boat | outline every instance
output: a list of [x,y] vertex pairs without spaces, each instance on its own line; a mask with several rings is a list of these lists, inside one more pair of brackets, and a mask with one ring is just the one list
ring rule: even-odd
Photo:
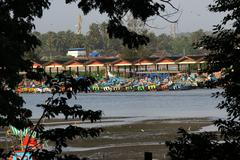
[[35,150],[43,147],[43,144],[38,143],[36,136],[36,132],[32,132],[31,128],[29,127],[22,130],[18,130],[18,129],[12,126],[10,126],[8,131],[7,132],[8,136],[13,137],[17,140],[16,145],[12,146],[11,149],[12,152],[10,157],[8,157],[8,160],[17,160],[21,159],[26,160],[34,160],[36,159],[32,156],[31,152]]

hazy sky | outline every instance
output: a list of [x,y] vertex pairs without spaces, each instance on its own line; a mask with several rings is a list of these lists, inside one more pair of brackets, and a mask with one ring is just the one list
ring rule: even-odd
[[[76,31],[76,27],[77,19],[78,15],[81,15],[83,19],[82,33],[86,33],[90,24],[93,23],[102,23],[103,21],[107,21],[108,18],[104,15],[101,15],[96,11],[91,12],[89,15],[84,16],[80,9],[77,8],[77,2],[69,5],[64,4],[64,0],[52,0],[52,4],[49,10],[45,10],[44,14],[42,18],[35,21],[36,26],[36,30],[42,32],[55,31],[53,32],[64,31],[69,30]],[[178,23],[176,26],[176,33],[185,32],[190,32],[195,31],[199,29],[204,29],[202,30],[210,31],[213,25],[218,23],[221,19],[221,15],[214,13],[208,11],[207,6],[211,3],[213,3],[213,0],[172,0],[176,6],[180,9],[182,13]],[[170,32],[171,24],[164,21],[157,17],[155,17],[153,21],[148,22],[148,24],[154,27],[161,28],[159,29],[150,29],[157,34],[165,33],[169,34]],[[171,19],[176,19],[178,15],[177,15]]]

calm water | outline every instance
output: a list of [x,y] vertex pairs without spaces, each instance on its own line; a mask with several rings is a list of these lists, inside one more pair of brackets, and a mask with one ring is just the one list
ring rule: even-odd
[[[224,117],[225,113],[224,111],[221,111],[215,108],[220,99],[211,98],[211,93],[218,91],[216,90],[197,89],[199,90],[175,91],[153,92],[128,92],[120,93],[122,92],[108,93],[79,93],[76,100],[74,99],[70,100],[68,104],[81,104],[85,109],[100,110],[104,111],[104,116],[109,117],[141,117],[145,119],[164,118],[171,118],[194,117],[210,117],[215,118],[220,117]],[[35,108],[36,104],[44,103],[44,101],[50,94],[22,94],[26,102],[26,107],[32,109],[34,118],[38,117],[42,113],[42,109],[36,107]]]

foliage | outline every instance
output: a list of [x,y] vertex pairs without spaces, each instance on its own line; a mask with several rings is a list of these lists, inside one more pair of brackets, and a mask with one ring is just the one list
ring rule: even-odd
[[67,100],[72,98],[76,96],[79,91],[87,91],[87,88],[95,82],[95,78],[87,77],[86,78],[77,80],[63,72],[63,73],[59,74],[54,78],[48,78],[47,81],[48,85],[52,88],[52,97],[49,97],[44,104],[36,105],[44,109],[43,113],[37,124],[34,128],[32,132],[35,131],[37,132],[37,137],[43,142],[49,140],[55,143],[55,146],[53,150],[39,149],[33,152],[34,157],[35,155],[39,159],[53,159],[59,157],[59,159],[63,159],[63,157],[58,155],[62,153],[62,147],[67,147],[67,140],[72,140],[76,138],[80,138],[95,137],[99,136],[99,135],[102,130],[101,128],[83,128],[75,126],[70,125],[65,128],[56,128],[48,130],[44,130],[44,128],[40,123],[43,118],[54,118],[57,116],[63,115],[67,119],[71,118],[76,120],[83,121],[90,120],[90,122],[94,122],[101,119],[102,112],[100,111],[84,110],[81,105],[68,106]]
[[[68,44],[68,40],[73,40],[68,37],[66,42],[65,36],[71,36],[71,32],[66,34],[62,32],[58,33],[58,38],[55,32],[49,32],[47,37],[44,42],[39,33],[31,34],[34,27],[33,21],[36,17],[41,18],[44,9],[48,9],[50,5],[50,0],[0,0],[0,23],[2,27],[0,29],[0,51],[1,56],[0,63],[0,127],[6,127],[11,125],[19,129],[22,129],[33,125],[30,119],[32,114],[30,110],[23,108],[24,100],[15,92],[15,88],[22,78],[19,73],[22,71],[27,72],[27,77],[32,78],[40,79],[41,72],[45,78],[47,76],[47,81],[52,88],[53,94],[45,103],[37,106],[43,108],[43,114],[32,130],[37,132],[37,137],[43,140],[51,140],[56,142],[53,150],[40,149],[33,153],[37,159],[80,159],[75,156],[67,156],[61,155],[63,147],[67,147],[66,140],[78,137],[94,137],[99,135],[102,129],[88,129],[72,126],[62,129],[57,128],[50,130],[44,130],[41,121],[44,117],[53,118],[61,114],[67,118],[69,117],[76,118],[83,121],[87,119],[93,122],[101,118],[101,111],[84,111],[80,105],[69,106],[66,101],[74,96],[81,90],[87,91],[87,87],[94,82],[94,79],[88,78],[77,81],[71,77],[68,77],[65,73],[58,75],[56,80],[44,74],[42,68],[32,72],[32,65],[30,61],[25,59],[24,55],[28,52],[32,52],[40,43],[40,39],[44,43],[43,47],[46,47],[47,51],[51,58],[53,53],[49,51],[63,52],[71,44],[82,46],[81,35]],[[161,15],[165,10],[165,4],[174,8],[169,1],[161,0],[161,3],[154,2],[151,0],[137,1],[139,2],[122,0],[116,1],[83,0],[78,3],[79,8],[86,14],[94,9],[99,9],[100,13],[107,13],[110,19],[107,27],[107,31],[110,38],[114,37],[123,39],[123,44],[128,46],[129,48],[138,47],[143,44],[147,44],[148,38],[142,35],[138,35],[136,32],[130,31],[126,27],[122,25],[122,19],[127,12],[131,12],[134,18],[138,18],[145,22],[149,16],[157,15],[165,18]],[[6,155],[1,151],[1,158],[6,159]],[[76,2],[76,0],[66,0],[66,3]],[[101,43],[98,45],[101,47]]]
[[33,21],[35,17],[41,17],[44,9],[48,8],[50,4],[47,0],[32,1],[26,0],[20,1],[0,1],[0,23],[2,27],[0,29],[0,89],[0,123],[1,127],[7,126],[11,124],[19,128],[23,128],[27,125],[30,125],[31,123],[29,119],[27,119],[31,117],[31,112],[23,107],[24,101],[19,95],[14,92],[15,86],[21,81],[21,77],[18,71],[30,71],[31,63],[23,58],[25,52],[29,52],[33,50],[40,42],[31,32],[34,27]]
[[41,41],[42,45],[37,47],[34,51],[35,52],[29,54],[38,55],[38,57],[29,57],[31,58],[35,58],[32,60],[39,60],[41,56],[42,60],[50,60],[48,59],[53,58],[56,56],[65,56],[67,49],[75,47],[78,48],[82,48],[86,46],[86,37],[80,34],[75,34],[74,32],[70,31],[61,31],[56,33],[54,32],[49,32],[42,34],[38,32],[36,32],[32,33]]
[[[240,85],[240,80],[239,76],[240,72],[240,63],[239,58],[240,50],[239,45],[240,39],[239,35],[240,31],[240,2],[237,0],[216,0],[214,5],[210,5],[210,10],[214,12],[227,12],[222,22],[214,27],[213,31],[213,35],[206,36],[200,41],[198,45],[210,51],[208,59],[210,65],[208,69],[210,73],[218,71],[222,71],[222,77],[217,83],[223,87],[224,91],[215,93],[214,97],[221,97],[224,99],[218,104],[217,108],[226,110],[228,116],[224,119],[215,120],[215,125],[217,126],[220,133],[220,139],[215,139],[206,133],[204,134],[196,135],[187,133],[181,130],[183,136],[172,142],[167,143],[170,151],[169,154],[172,159],[212,159],[210,160],[220,159],[229,160],[240,159],[240,122],[239,124],[240,116],[240,91],[239,93]],[[233,25],[229,29],[229,22]],[[195,154],[199,154],[197,158]],[[200,143],[195,143],[197,141]]]
[[[99,9],[100,14],[106,13],[110,19],[109,21],[107,30],[111,39],[113,37],[123,39],[123,44],[128,46],[130,48],[137,47],[144,44],[146,45],[149,40],[148,38],[142,35],[138,35],[137,33],[133,31],[129,31],[126,26],[124,26],[122,22],[125,15],[130,12],[133,16],[134,18],[138,18],[142,20],[144,22],[146,22],[147,18],[151,16],[157,15],[161,15],[165,10],[165,4],[169,5],[168,4],[171,2],[165,3],[168,1],[164,1],[160,0],[160,4],[159,2],[154,2],[151,0],[137,1],[139,2],[133,1],[125,1],[121,0],[115,1],[111,0],[107,1],[89,0],[85,0],[87,1],[81,1],[78,3],[78,7],[81,8],[85,15],[86,14],[90,12],[90,11],[94,9]],[[76,2],[76,0],[66,0],[67,3]],[[141,11],[144,10],[144,12]]]
[[[85,48],[89,52],[96,50],[103,55],[112,55],[119,54],[123,57],[128,58],[140,57],[140,58],[149,56],[154,53],[160,51],[165,51],[169,54],[178,55],[182,55],[185,51],[185,55],[190,55],[199,54],[200,50],[195,48],[194,48],[193,44],[197,42],[205,33],[201,30],[191,33],[182,34],[178,34],[176,38],[170,36],[165,34],[162,34],[158,36],[153,33],[146,30],[142,32],[145,36],[149,37],[149,41],[148,45],[144,46],[140,46],[136,49],[130,49],[122,45],[122,40],[114,38],[110,39],[107,30],[107,23],[103,22],[102,24],[98,24],[94,23],[90,26],[89,31],[86,35],[78,35],[71,31],[51,32],[44,33],[34,32],[34,34],[42,41],[42,45],[36,48],[34,52],[30,52],[26,57],[33,60],[49,60],[51,55],[53,59],[59,59],[58,57],[62,57],[66,56],[66,53],[69,48]],[[52,43],[53,44],[49,45],[49,39],[52,39]],[[134,29],[138,30],[135,26]]]

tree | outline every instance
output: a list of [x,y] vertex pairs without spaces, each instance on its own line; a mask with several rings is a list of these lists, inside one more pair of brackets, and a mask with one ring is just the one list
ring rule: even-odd
[[134,19],[134,17],[130,14],[128,15],[127,16],[127,21],[126,19],[127,27],[130,31],[136,32],[138,34],[142,34],[142,35],[147,33],[148,31],[145,27],[145,26],[144,22],[140,19]]
[[102,53],[100,54],[110,54],[119,53],[119,52],[124,46],[122,45],[122,41],[120,39],[112,38],[110,39],[108,32],[107,34],[107,30],[108,24],[105,22],[103,22],[103,23],[99,25],[99,27],[103,43],[103,46],[102,50],[98,50]]
[[175,54],[179,54],[181,53],[185,55],[190,54],[192,54],[194,50],[194,48],[191,41],[190,37],[186,36],[180,36],[178,37],[177,37],[173,39],[171,45],[172,43],[172,52]]
[[154,33],[148,33],[148,31],[145,27],[144,22],[139,19],[134,19],[132,15],[130,13],[127,17],[126,23],[129,30],[145,36],[149,38],[149,42],[148,45],[143,45],[136,48],[132,48],[124,47],[120,50],[121,53],[123,58],[129,59],[133,59],[140,58],[149,57],[154,51],[154,42],[156,38]]
[[49,61],[51,61],[52,60],[53,52],[56,52],[56,46],[55,48],[57,41],[57,37],[55,32],[48,32],[47,34],[49,35],[47,36],[48,38],[46,42],[47,42],[46,45],[48,49],[49,49],[47,53],[49,54]]
[[[202,40],[199,42],[198,46],[210,51],[208,58],[209,65],[208,69],[209,73],[220,71],[222,72],[222,76],[218,83],[225,91],[214,93],[215,97],[221,97],[224,99],[218,104],[217,108],[226,110],[227,114],[227,118],[216,120],[215,123],[220,133],[220,138],[215,134],[211,133],[191,134],[181,129],[180,132],[183,135],[173,142],[168,142],[169,150],[169,154],[172,159],[176,160],[185,159],[183,160],[194,159],[201,160],[206,159],[213,160],[217,159],[221,160],[231,160],[240,159],[240,118],[240,91],[239,93],[240,85],[240,61],[239,57],[240,53],[240,36],[239,38],[240,30],[240,1],[236,0],[216,0],[214,5],[209,6],[210,11],[217,12],[227,12],[221,23],[215,26],[213,30],[213,34],[209,36],[204,36]],[[228,23],[232,24],[230,28]]]
[[[34,125],[30,119],[32,114],[31,111],[23,107],[24,100],[15,92],[15,88],[22,78],[18,71],[26,71],[29,78],[41,79],[41,74],[45,75],[41,69],[37,69],[34,73],[31,69],[32,63],[24,58],[25,53],[33,50],[41,43],[32,32],[34,26],[33,21],[36,17],[41,18],[44,9],[48,9],[50,5],[49,0],[0,0],[0,25],[5,27],[0,28],[0,109],[0,123],[1,127],[12,125],[19,129],[22,129]],[[55,117],[56,115],[63,114],[68,118],[68,116],[78,117],[80,120],[89,119],[93,121],[100,118],[100,112],[86,111],[82,110],[81,106],[75,106],[71,107],[67,105],[66,100],[76,94],[80,89],[85,90],[94,80],[89,78],[79,81],[74,81],[72,77],[68,77],[64,73],[57,76],[58,82],[53,82],[47,75],[50,86],[53,88],[53,95],[57,93],[60,94],[66,93],[67,99],[61,96],[57,98],[51,97],[46,101],[47,103],[38,106],[44,108],[43,115],[31,133],[30,138],[34,131],[36,131],[41,140],[48,139],[55,141],[55,147],[53,151],[39,150],[33,154],[39,159],[80,159],[74,156],[58,156],[62,151],[62,147],[66,146],[66,140],[71,139],[78,135],[83,137],[90,136],[97,136],[100,130],[88,130],[77,127],[70,126],[64,129],[57,128],[52,130],[44,131],[40,124],[40,120],[44,117]],[[78,3],[79,8],[86,14],[94,9],[99,9],[100,13],[106,13],[110,19],[108,25],[108,32],[111,37],[119,38],[123,39],[123,44],[131,48],[148,43],[148,38],[130,31],[126,27],[122,25],[122,19],[127,12],[131,12],[134,18],[138,18],[145,22],[149,16],[157,15],[166,18],[161,15],[165,12],[165,4],[174,8],[168,0],[160,0],[160,4],[151,0],[137,1],[128,0],[130,1],[121,0],[117,1],[109,0],[104,1],[94,0],[85,0]],[[47,40],[49,48],[53,48],[53,39]],[[1,150],[0,154],[2,158],[6,159],[6,155]],[[76,0],[66,0],[66,3],[76,2]],[[55,34],[50,35],[55,36]]]
[[101,35],[102,35],[103,45],[103,49],[106,50],[110,48],[109,43],[110,43],[110,39],[108,34],[107,31],[107,23],[106,22],[102,22],[104,23],[100,24],[100,29],[99,27],[100,31]]
[[197,44],[200,39],[205,35],[204,31],[201,29],[197,31],[196,31],[192,33],[191,32],[190,39],[191,37],[191,41],[193,44]]
[[[146,57],[151,55],[152,53],[160,51],[165,51],[172,54],[180,54],[182,55],[185,51],[185,54],[190,55],[201,53],[199,49],[197,49],[193,46],[205,33],[201,30],[195,32],[189,33],[184,33],[178,34],[176,38],[163,34],[157,36],[143,27],[137,28],[139,22],[142,26],[144,24],[138,20],[131,20],[131,23],[136,22],[136,24],[132,24],[127,27],[131,30],[148,37],[149,41],[148,45],[140,46],[131,53],[130,52],[132,50],[128,50],[127,46],[122,45],[121,39],[114,38],[110,38],[107,32],[107,27],[108,25],[105,21],[101,24],[92,24],[89,31],[87,35],[77,34],[71,31],[61,31],[56,33],[52,32],[44,33],[42,34],[38,32],[33,33],[41,42],[41,46],[38,46],[31,54],[25,55],[29,58],[32,58],[34,60],[39,59],[43,59],[44,55],[46,57],[45,60],[49,60],[50,55],[52,54],[53,59],[57,59],[60,56],[64,56],[69,48],[85,48],[89,51],[96,50],[102,54],[108,54],[119,53],[126,57]],[[52,42],[49,46],[50,38]],[[129,27],[133,25],[135,27]],[[132,55],[126,55],[129,53]],[[94,25],[96,27],[91,27]]]
[[65,43],[69,42],[69,41],[66,36],[65,32],[61,31],[61,32],[56,33],[56,38],[57,36],[56,41],[56,46],[55,46],[57,51],[60,52],[65,52],[66,50],[67,44]]
[[[130,13],[135,19],[139,19],[145,23],[149,17],[157,15],[158,16],[166,20],[167,20],[168,15],[164,15],[165,10],[169,7],[173,9],[175,11],[174,12],[179,10],[171,4],[171,0],[160,0],[156,2],[152,0],[145,0],[141,1],[131,0],[124,1],[126,0],[120,0],[116,1],[112,0],[106,0],[102,1],[94,0],[83,0],[85,1],[79,1],[78,6],[85,13],[83,14],[88,14],[91,10],[95,9],[99,9],[100,14],[106,13],[109,18],[108,27],[108,31],[110,38],[114,37],[115,38],[119,38],[123,40],[123,44],[128,46],[130,48],[137,47],[140,45],[146,45],[149,41],[149,40],[146,36],[140,35],[133,31],[129,31],[126,26],[123,25],[123,19],[127,13]],[[76,0],[66,0],[66,3],[69,3],[76,2]]]
[[104,48],[104,44],[102,35],[100,30],[100,26],[98,24],[94,23],[89,26],[89,31],[87,37],[87,42],[89,46],[90,51],[91,50],[96,49],[102,49]]
[[0,64],[0,112],[1,116],[0,119],[0,123],[2,127],[7,126],[11,124],[19,128],[23,128],[31,122],[27,119],[32,116],[29,110],[23,108],[23,99],[19,95],[14,92],[15,87],[21,80],[21,76],[19,75],[19,71],[29,71],[31,67],[30,61],[23,58],[24,54],[33,50],[40,42],[31,32],[34,27],[33,21],[34,17],[41,17],[44,9],[48,8],[50,4],[47,0],[31,1],[26,0],[22,1],[0,1],[0,22],[1,26],[5,26],[0,28],[0,57],[1,55]]
[[[77,48],[85,48],[85,43],[86,39],[84,35],[80,34],[74,34],[73,39],[73,44],[72,45]],[[65,50],[66,52],[66,49]]]
[[[31,1],[26,0],[22,1],[0,1],[0,23],[2,27],[0,29],[0,89],[0,123],[1,127],[12,125],[18,128],[23,128],[27,126],[32,125],[32,122],[28,119],[32,116],[31,111],[23,107],[24,100],[20,96],[14,92],[16,86],[21,80],[21,76],[19,75],[19,71],[30,71],[31,65],[30,61],[23,58],[24,54],[27,52],[31,52],[40,42],[31,32],[34,27],[33,21],[34,17],[41,17],[43,10],[48,8],[50,4],[47,0]],[[4,155],[0,156],[4,158]]]
[[172,37],[169,36],[165,34],[162,34],[157,37],[158,50],[164,50],[168,52],[169,54],[172,50],[172,46],[171,44],[172,40]]

